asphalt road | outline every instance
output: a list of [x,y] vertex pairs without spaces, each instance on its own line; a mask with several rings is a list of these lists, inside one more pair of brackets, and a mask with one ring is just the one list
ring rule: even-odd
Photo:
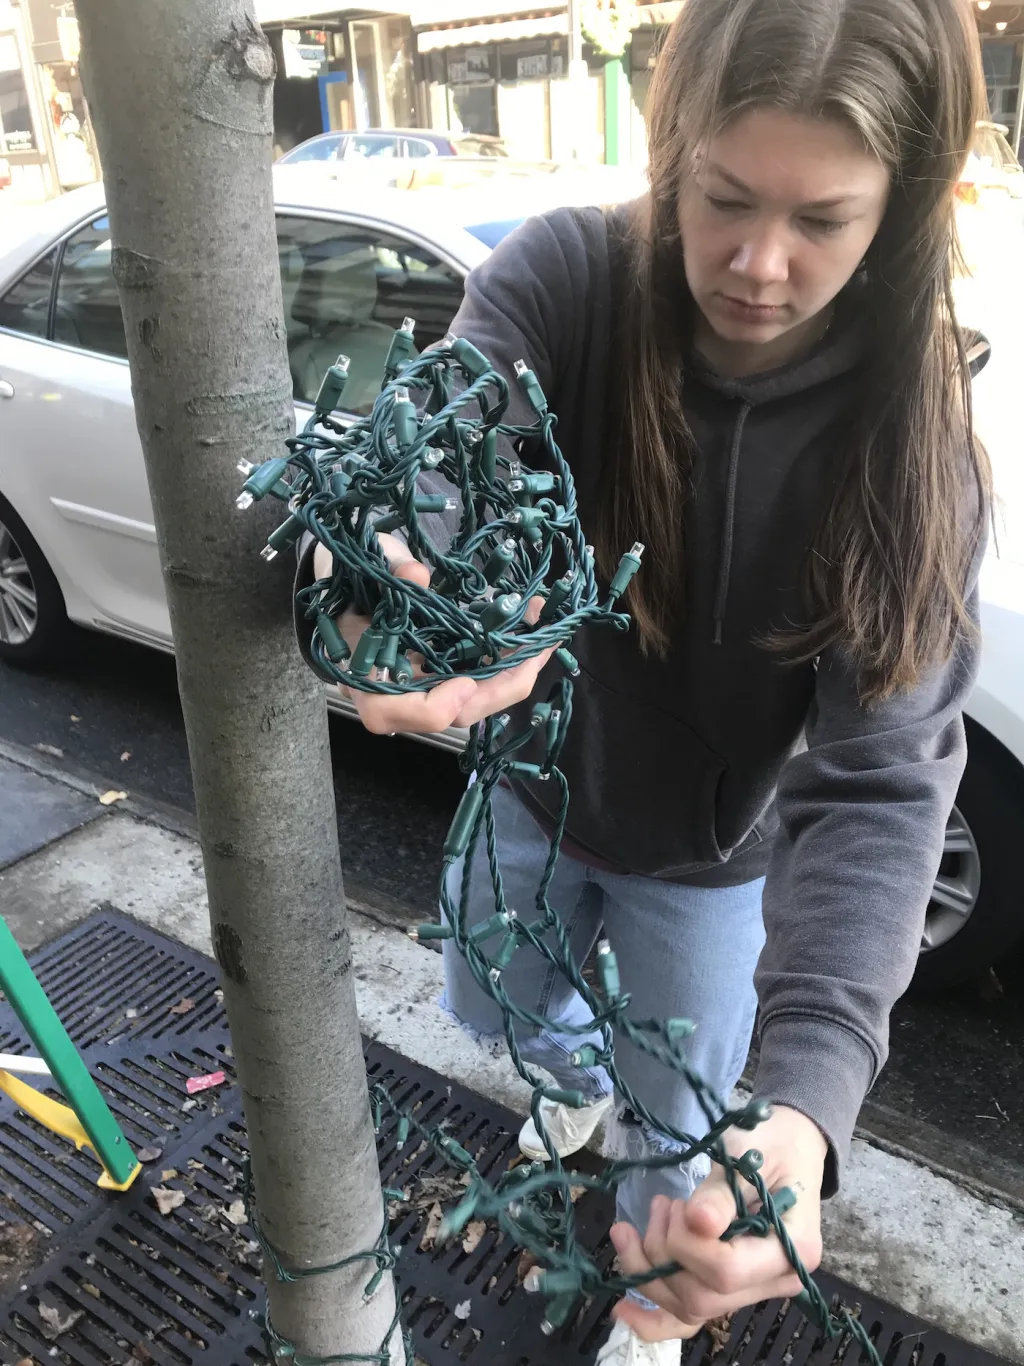
[[[933,996],[912,992],[893,1011],[891,1060],[863,1113],[864,1125],[880,1137],[1000,1190],[1024,1206],[1024,954],[960,990]],[[140,795],[190,812],[193,805],[187,755],[172,659],[136,646],[84,633],[72,667],[32,675],[0,666],[0,738],[28,747],[43,745],[62,750],[66,763]],[[331,723],[335,787],[343,861],[351,883],[383,894],[415,920],[432,916],[440,847],[464,782],[453,757],[410,741],[369,736],[353,723],[336,718]]]

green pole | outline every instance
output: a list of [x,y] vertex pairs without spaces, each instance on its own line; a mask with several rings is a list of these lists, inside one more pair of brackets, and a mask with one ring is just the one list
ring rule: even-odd
[[629,160],[628,83],[623,58],[609,58],[604,67],[604,106],[605,164],[618,165]]
[[130,1184],[140,1167],[133,1151],[6,923],[0,917],[0,987],[32,1040],[77,1117],[85,1136],[105,1169],[106,1179],[99,1184],[121,1189]]

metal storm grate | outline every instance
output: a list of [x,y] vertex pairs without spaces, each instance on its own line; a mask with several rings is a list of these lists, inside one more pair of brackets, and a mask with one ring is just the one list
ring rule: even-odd
[[[161,1149],[130,1192],[114,1197],[97,1190],[95,1162],[57,1140],[0,1097],[0,1362],[59,1362],[69,1366],[256,1366],[266,1360],[258,1318],[263,1299],[259,1257],[249,1227],[236,1224],[246,1141],[227,1030],[217,994],[217,969],[211,961],[111,911],[97,915],[32,956],[36,971],[135,1147]],[[442,1250],[428,1236],[432,1204],[447,1204],[459,1188],[435,1155],[413,1145],[397,1150],[394,1121],[381,1128],[379,1153],[384,1183],[408,1195],[391,1209],[391,1238],[400,1245],[399,1280],[406,1322],[426,1366],[589,1366],[607,1329],[608,1303],[585,1303],[560,1333],[549,1339],[539,1333],[540,1305],[523,1294],[521,1254],[492,1230]],[[430,1123],[443,1122],[486,1172],[512,1160],[518,1123],[511,1114],[372,1043],[366,1049],[367,1071]],[[860,1353],[841,1341],[822,1346],[799,1312],[774,1302],[736,1315],[728,1342],[715,1353],[707,1335],[686,1346],[683,1366],[853,1366]],[[995,1358],[824,1276],[824,1291],[857,1305],[888,1366],[994,1366]],[[614,1254],[606,1235],[612,1213],[609,1202],[587,1195],[576,1206],[581,1238],[609,1263]],[[29,1045],[8,1007],[0,1002],[0,1051],[25,1051]],[[168,1172],[167,1183],[186,1192],[181,1206],[160,1215],[149,1190]],[[189,1097],[186,1078],[222,1069],[228,1074],[225,1086]]]

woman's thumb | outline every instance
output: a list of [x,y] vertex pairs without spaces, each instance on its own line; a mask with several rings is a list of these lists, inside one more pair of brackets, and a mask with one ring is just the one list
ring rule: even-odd
[[392,571],[396,578],[408,581],[423,587],[429,587],[431,574],[428,566],[410,557],[392,565]]
[[712,1172],[696,1190],[685,1206],[686,1223],[691,1232],[701,1237],[718,1238],[724,1233],[736,1216],[736,1203],[725,1177],[723,1169],[716,1164]]

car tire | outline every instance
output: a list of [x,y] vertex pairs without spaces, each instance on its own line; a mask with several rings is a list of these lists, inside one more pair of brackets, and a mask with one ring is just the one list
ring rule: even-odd
[[[981,728],[968,721],[969,758],[948,832],[956,831],[956,816],[963,818],[959,828],[961,853],[946,854],[939,878],[955,876],[970,886],[972,877],[978,890],[971,910],[957,930],[932,949],[922,947],[914,982],[925,989],[948,988],[971,980],[1007,956],[1024,937],[1019,870],[1019,852],[1024,832],[1024,774],[1015,759]],[[956,859],[977,859],[977,868],[949,866]],[[942,904],[934,899],[928,910],[933,923]]]
[[[62,592],[56,578],[38,546],[20,518],[7,501],[0,495],[0,658],[9,663],[25,667],[39,666],[61,658],[68,650],[70,629]],[[34,597],[34,615],[28,601],[27,594]]]

